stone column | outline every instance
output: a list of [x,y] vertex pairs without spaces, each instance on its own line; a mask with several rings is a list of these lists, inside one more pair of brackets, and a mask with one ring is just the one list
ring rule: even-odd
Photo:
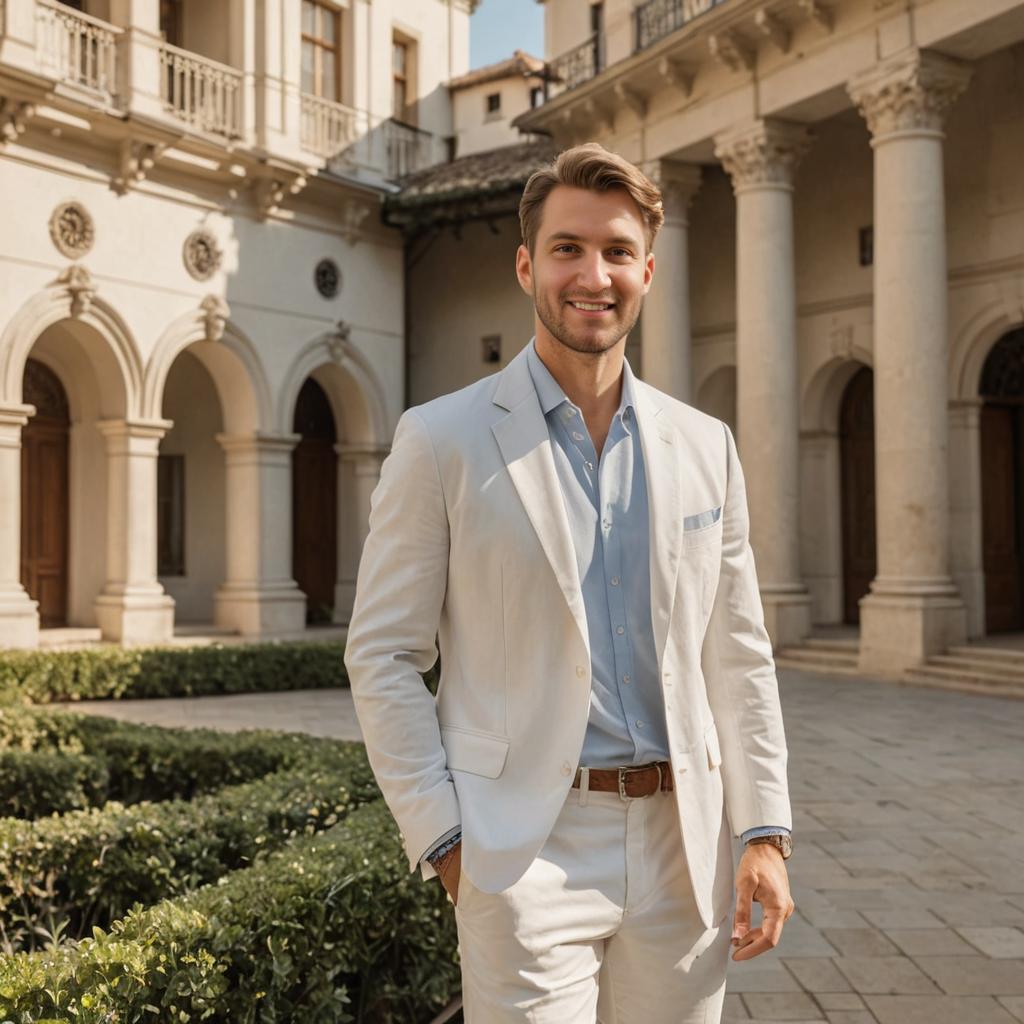
[[363,545],[369,531],[370,498],[379,481],[381,465],[389,449],[367,444],[339,444],[334,447],[338,455],[338,555],[337,580],[335,590],[334,623],[347,624],[350,620],[354,602],[357,573]]
[[878,65],[849,83],[848,90],[869,125],[874,155],[874,319],[878,574],[862,604],[860,665],[866,671],[897,673],[966,638],[966,610],[950,575],[949,530],[947,277],[943,178],[942,125],[945,111],[965,88],[970,72],[962,63],[931,53],[911,49]]
[[967,635],[972,638],[985,636],[985,583],[983,561],[983,499],[980,456],[982,399],[964,399],[951,402],[949,412],[950,436],[949,461],[951,489],[950,513],[951,517],[951,575],[965,603],[967,615]]
[[30,598],[21,581],[21,431],[36,409],[31,405],[14,404],[0,407],[0,647],[34,648],[38,646],[39,632],[38,602]]
[[801,578],[799,539],[799,408],[792,194],[794,170],[810,139],[801,125],[759,119],[716,137],[716,153],[732,179],[737,205],[737,323],[736,334],[738,445],[746,477],[751,522],[750,538],[756,561],[767,628],[776,649],[799,641],[810,632],[810,597]]
[[106,583],[94,606],[102,637],[128,645],[158,643],[172,638],[174,625],[174,601],[164,590],[157,577],[157,459],[160,440],[172,425],[171,421],[100,420],[95,424],[107,443]]
[[834,431],[805,432],[800,438],[801,524],[801,562],[803,578],[811,597],[811,619],[814,624],[842,623],[844,614],[841,479],[841,462],[840,439]]
[[662,191],[665,220],[654,242],[655,278],[643,305],[642,377],[648,383],[682,401],[692,402],[692,347],[688,247],[688,208],[701,183],[701,167],[664,161],[654,161],[643,169]]
[[159,17],[159,0],[110,0],[109,13],[111,23],[123,29],[118,41],[117,62],[118,91],[124,109],[132,114],[156,117],[162,120],[166,118],[160,93],[161,73],[159,48],[161,43]]
[[302,436],[297,433],[277,436],[261,434],[237,435],[217,434],[216,438],[225,452],[226,533],[226,579],[215,595],[215,623],[235,629],[245,636],[259,637],[298,633],[305,629],[306,599],[292,575],[292,511],[291,452]]

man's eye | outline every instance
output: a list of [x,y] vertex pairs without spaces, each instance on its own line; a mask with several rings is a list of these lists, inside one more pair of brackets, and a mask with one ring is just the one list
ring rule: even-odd
[[610,251],[611,255],[619,257],[630,257],[631,255],[630,251],[626,249],[622,248],[616,248]]
[[566,243],[556,247],[556,252],[565,251],[574,251],[576,246]]

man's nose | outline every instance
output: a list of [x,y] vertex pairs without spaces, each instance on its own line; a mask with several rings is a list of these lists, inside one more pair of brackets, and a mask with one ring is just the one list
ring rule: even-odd
[[596,254],[585,259],[580,268],[578,282],[581,287],[592,293],[599,293],[607,290],[611,284],[611,279],[606,262],[600,254]]

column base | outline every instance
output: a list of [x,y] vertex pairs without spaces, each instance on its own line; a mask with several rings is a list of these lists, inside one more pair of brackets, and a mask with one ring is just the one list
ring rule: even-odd
[[334,624],[348,625],[351,620],[355,597],[356,585],[354,581],[340,581],[336,583],[335,588],[334,610],[332,620]]
[[773,650],[799,643],[811,632],[811,599],[807,590],[798,584],[791,587],[774,587],[761,589],[761,598],[764,611],[765,625],[772,643]]
[[288,582],[249,584],[224,584],[215,595],[215,624],[239,631],[241,635],[249,637],[272,637],[278,635],[300,633],[306,629],[306,597],[293,580]]
[[963,602],[950,581],[938,594],[933,586],[925,593],[909,591],[897,592],[893,584],[889,584],[883,589],[872,583],[872,592],[860,601],[860,644],[859,667],[863,672],[890,676],[898,675],[906,669],[922,664],[927,658],[944,652],[949,646],[964,643],[967,637],[967,612]]
[[0,648],[19,648],[36,649],[39,643],[39,625],[38,602],[31,599],[20,583],[0,588]]
[[104,591],[94,600],[94,609],[102,639],[117,642],[126,646],[139,646],[159,644],[173,639],[175,600],[158,588],[140,590],[125,589]]

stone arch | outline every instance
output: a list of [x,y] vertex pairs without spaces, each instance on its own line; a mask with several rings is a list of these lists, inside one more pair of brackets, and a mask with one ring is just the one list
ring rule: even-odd
[[299,392],[305,379],[311,375],[321,386],[328,396],[339,432],[339,440],[348,445],[384,446],[391,442],[384,390],[369,360],[350,342],[348,328],[343,326],[312,339],[298,352],[287,373],[280,391],[276,419],[277,428],[281,434],[291,433],[292,418]]
[[166,381],[172,365],[180,353],[186,349],[200,361],[211,376],[219,398],[226,433],[240,435],[273,429],[273,405],[270,389],[262,362],[253,343],[230,319],[228,305],[214,296],[208,296],[199,306],[179,316],[163,332],[146,366],[142,401],[144,416],[160,419]]
[[737,426],[736,403],[736,365],[732,362],[717,365],[701,375],[699,382],[695,386],[695,403],[698,408],[728,423],[734,434]]
[[830,357],[814,370],[801,395],[800,422],[802,432],[835,432],[838,428],[840,406],[848,383],[862,367],[874,368],[871,351],[859,348],[852,349],[848,355]]
[[[27,300],[12,318],[0,336],[0,403],[13,404],[20,402],[25,365],[35,344],[48,329],[60,323],[73,335],[92,366],[99,386],[97,416],[106,419],[133,419],[140,415],[143,372],[138,348],[127,325],[115,309],[100,296],[88,270],[76,264],[71,266],[56,280]],[[60,357],[55,355],[49,362],[56,362]]]
[[1024,325],[1024,311],[1003,298],[982,306],[964,323],[952,341],[950,352],[950,400],[955,401],[970,401],[978,399],[982,370],[990,352],[1000,339],[1015,328]]

